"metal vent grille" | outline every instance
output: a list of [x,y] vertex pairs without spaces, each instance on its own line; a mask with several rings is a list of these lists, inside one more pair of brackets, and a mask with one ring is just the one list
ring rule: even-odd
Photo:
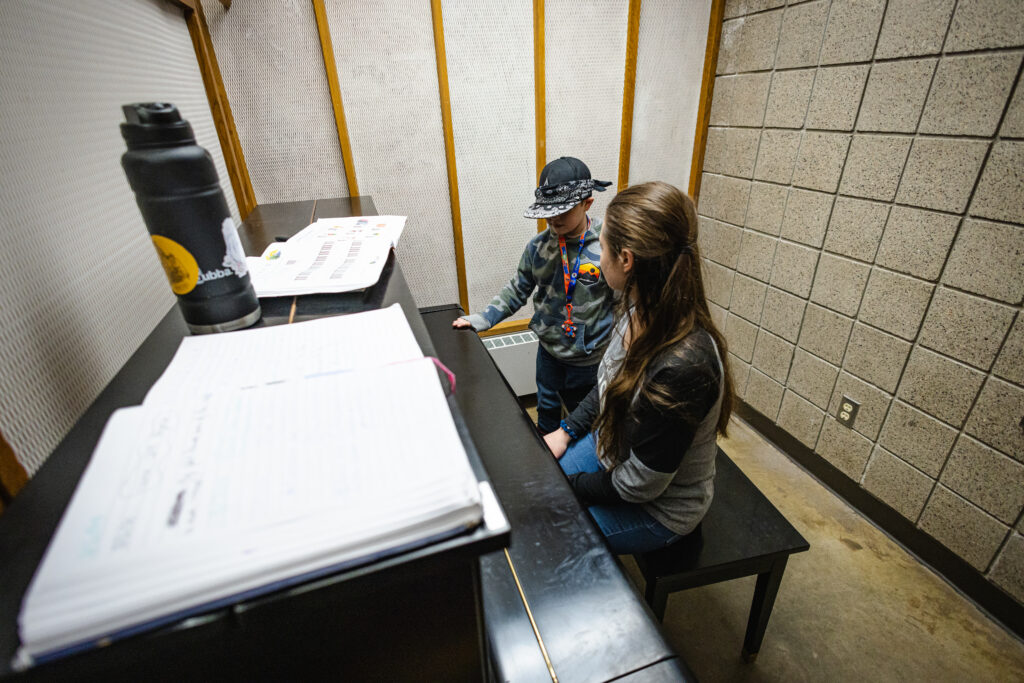
[[237,212],[187,26],[179,9],[163,1],[120,3],[115,12],[104,0],[66,0],[41,3],[0,2],[0,183],[0,329],[0,427],[29,473],[34,473],[72,425],[174,302],[119,161],[125,147],[119,132],[122,104],[137,101],[171,101],[191,123],[199,141],[213,156],[235,220]]
[[653,180],[662,180],[688,192],[689,180],[711,2],[704,0],[680,3],[675,0],[644,0],[641,6],[629,180],[631,185]]
[[450,201],[430,5],[425,2],[377,2],[327,3],[327,11],[360,190],[362,194],[371,195],[380,214],[409,216],[398,250],[399,261],[419,306],[458,302]]
[[486,338],[483,343],[490,353],[493,360],[518,397],[537,393],[535,369],[538,340],[534,333],[526,332],[503,335]]
[[[531,203],[536,182],[535,151],[532,7],[529,3],[483,3],[472,0],[446,0],[443,4],[446,49],[460,199],[470,311],[480,311],[514,274],[525,245],[536,233],[536,221],[523,218],[521,213]],[[534,310],[531,302],[510,319],[530,318]]]
[[203,0],[203,6],[257,202],[268,203],[345,196],[349,195],[312,3],[271,0],[249,0],[233,3],[229,11],[217,0]]

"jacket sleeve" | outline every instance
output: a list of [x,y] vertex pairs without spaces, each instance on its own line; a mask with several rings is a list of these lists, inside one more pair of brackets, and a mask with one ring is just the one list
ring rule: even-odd
[[527,246],[522,255],[515,274],[483,311],[466,316],[472,325],[475,331],[484,331],[518,311],[526,302],[536,286],[536,281],[533,270],[533,263],[536,249],[533,243]]
[[595,385],[582,401],[578,404],[576,409],[565,419],[566,423],[575,434],[577,438],[581,438],[590,431],[597,416],[599,408],[599,394],[598,387]]

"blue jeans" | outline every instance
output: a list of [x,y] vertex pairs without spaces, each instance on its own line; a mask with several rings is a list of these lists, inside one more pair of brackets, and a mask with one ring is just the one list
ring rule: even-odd
[[[590,505],[588,511],[607,540],[612,552],[619,555],[642,553],[664,547],[682,537],[660,524],[638,504],[622,503],[614,505]],[[597,472],[605,469],[597,457],[594,437],[591,433],[571,443],[559,463],[566,475],[582,472]]]
[[569,413],[573,411],[582,400],[596,384],[598,363],[587,366],[573,366],[560,361],[538,345],[536,368],[538,430],[543,434],[558,430],[561,419],[561,406],[563,401]]

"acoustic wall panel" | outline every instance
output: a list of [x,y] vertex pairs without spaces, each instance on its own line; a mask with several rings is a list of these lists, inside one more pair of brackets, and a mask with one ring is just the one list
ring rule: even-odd
[[395,2],[377,0],[373,2],[326,2],[326,7],[353,152],[360,193],[372,196],[379,213],[409,216],[398,250],[398,258],[419,306],[458,302],[458,295],[450,202],[430,3],[418,0]]
[[623,0],[546,0],[545,5],[545,56],[547,151],[547,161],[563,156],[576,156],[588,165],[594,178],[614,183],[605,193],[596,192],[592,215],[603,218],[605,208],[614,195],[618,171],[626,42],[628,23],[628,3]]
[[688,191],[710,12],[711,0],[693,0],[683,3],[673,0],[644,0],[641,6],[629,181],[633,185],[652,180],[661,180]]
[[[535,150],[532,3],[528,0],[511,3],[483,3],[472,0],[446,0],[443,4],[446,49],[469,299],[471,312],[481,310],[514,274],[525,244],[536,234],[536,220],[523,218],[522,213],[532,201],[536,180],[536,154]],[[530,302],[510,319],[530,318],[533,308]]]
[[203,8],[258,204],[344,196],[349,195],[313,6],[310,1],[248,0],[233,3],[229,11],[217,0],[203,0]]
[[200,144],[210,150],[228,195],[233,217],[238,216],[189,33],[180,9],[163,0],[138,0],[113,7],[103,0],[56,0],[49,2],[0,2],[0,337],[0,429],[29,473],[34,473],[84,410],[175,301],[119,162],[125,146],[119,132],[122,104],[138,101],[171,101],[189,118]]

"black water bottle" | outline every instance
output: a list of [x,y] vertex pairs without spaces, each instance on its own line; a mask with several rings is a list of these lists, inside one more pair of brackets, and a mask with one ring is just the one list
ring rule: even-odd
[[122,106],[126,121],[119,125],[128,150],[122,157],[122,164],[155,247],[187,324],[193,333],[223,332],[250,326],[260,319],[261,310],[249,277],[243,249],[219,182],[218,175],[210,154],[197,144],[190,124],[183,119],[175,106],[168,103],[136,103]]

